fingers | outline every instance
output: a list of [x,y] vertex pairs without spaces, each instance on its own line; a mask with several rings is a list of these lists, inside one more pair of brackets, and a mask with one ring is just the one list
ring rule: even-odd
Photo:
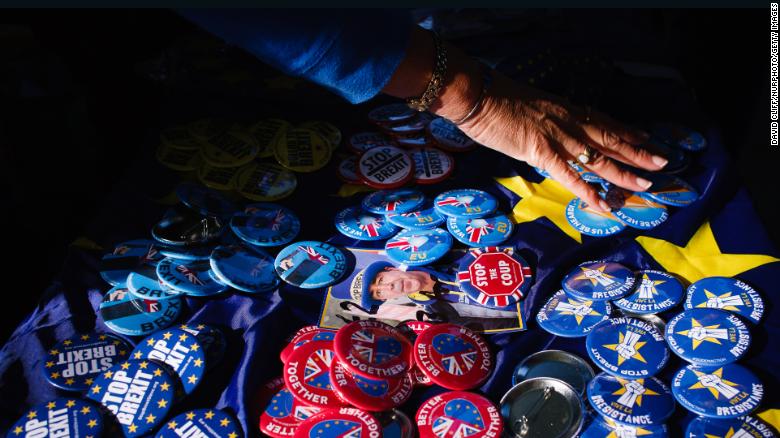
[[645,149],[634,146],[634,144],[642,144],[647,138],[633,129],[624,127],[605,116],[591,117],[591,122],[582,124],[581,128],[583,132],[590,140],[603,147],[611,156],[630,165],[649,170],[660,170],[669,162],[665,158],[651,153]]
[[607,212],[611,210],[606,202],[599,196],[597,191],[594,187],[582,180],[577,172],[570,167],[559,151],[555,150],[552,145],[547,144],[551,154],[540,166],[547,171],[553,179],[557,181],[563,185],[575,195],[595,208]]

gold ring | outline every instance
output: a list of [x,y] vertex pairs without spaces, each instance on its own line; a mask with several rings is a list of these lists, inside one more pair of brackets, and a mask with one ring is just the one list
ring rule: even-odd
[[592,148],[588,146],[584,146],[584,147],[583,151],[579,154],[578,153],[577,159],[582,165],[586,165],[592,161],[594,157],[595,153],[595,152]]

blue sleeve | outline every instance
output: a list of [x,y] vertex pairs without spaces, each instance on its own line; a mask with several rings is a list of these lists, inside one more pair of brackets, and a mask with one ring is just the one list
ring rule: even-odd
[[377,95],[387,83],[404,56],[412,24],[408,10],[348,10],[330,9],[322,10],[300,9],[188,9],[178,11],[181,15],[230,44],[241,47],[265,62],[291,75],[302,77],[324,86],[354,103],[363,102]]

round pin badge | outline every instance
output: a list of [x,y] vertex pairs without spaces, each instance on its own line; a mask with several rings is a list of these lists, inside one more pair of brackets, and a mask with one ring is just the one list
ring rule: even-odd
[[60,398],[31,407],[13,424],[9,427],[6,438],[25,437],[64,437],[83,438],[102,435],[104,424],[100,410],[90,402],[81,399],[71,398]]
[[297,178],[294,173],[278,165],[269,163],[255,163],[243,167],[236,176],[236,186],[239,193],[244,197],[251,200],[265,202],[276,201],[287,197],[293,193],[297,186]]
[[415,430],[411,421],[402,411],[395,409],[391,410],[391,411],[376,413],[375,416],[382,426],[382,438],[414,438],[415,434]]
[[295,432],[294,438],[308,438],[312,437],[325,438],[356,437],[364,437],[377,438],[382,436],[381,426],[374,416],[369,413],[362,410],[350,407],[340,407],[339,409],[327,410],[318,413],[301,423]]
[[237,209],[236,205],[223,196],[220,192],[210,189],[199,184],[189,183],[182,183],[176,189],[176,195],[182,203],[196,212],[205,216],[224,217],[230,217]]
[[383,215],[367,212],[359,207],[349,207],[336,214],[334,221],[335,227],[341,234],[354,239],[367,241],[386,240],[399,231],[398,228],[387,221]]
[[147,268],[154,268],[164,257],[160,252],[161,247],[156,242],[149,240],[141,239],[124,242],[116,246],[112,252],[103,256],[100,265],[100,276],[111,285],[125,284],[128,275],[132,272]]
[[396,136],[395,141],[401,146],[410,149],[416,149],[423,148],[429,145],[428,138],[423,134],[413,134],[415,135],[403,136]]
[[676,405],[674,398],[669,388],[660,380],[654,377],[645,379],[628,379],[618,378],[605,373],[601,373],[591,380],[587,387],[587,398],[594,410],[605,418],[611,419],[615,422],[635,426],[653,426],[663,424],[674,412]]
[[609,419],[602,418],[595,418],[579,436],[581,438],[605,438],[628,437],[659,438],[665,438],[669,437],[667,425],[653,426],[633,426],[617,423]]
[[227,348],[227,341],[223,332],[216,327],[203,324],[197,324],[192,326],[185,324],[181,324],[178,328],[195,336],[205,351],[207,370],[213,369],[221,362],[225,355]]
[[587,362],[574,354],[559,350],[544,350],[532,354],[524,359],[515,367],[512,377],[512,384],[515,385],[529,379],[540,378],[553,378],[561,380],[571,386],[580,396],[584,395],[587,385],[593,378],[595,374],[593,370]]
[[159,163],[173,170],[184,172],[194,171],[200,167],[202,163],[201,157],[198,149],[188,149],[186,150],[176,149],[165,143],[161,143],[156,151],[155,156]]
[[381,128],[387,133],[394,136],[423,135],[426,128],[434,116],[427,112],[420,113],[417,113],[413,118],[400,122],[394,123],[391,125],[382,125]]
[[131,360],[113,366],[96,378],[94,383],[88,390],[86,396],[104,406],[106,410],[112,413],[126,437],[140,437],[154,430],[163,423],[174,402],[175,383],[172,377],[164,367],[152,361],[144,360],[139,361]]
[[658,173],[654,173],[646,176],[653,184],[647,191],[637,193],[637,195],[658,203],[671,206],[680,207],[688,206],[699,198],[699,194],[695,188],[683,180],[675,176]]
[[231,228],[236,235],[244,241],[252,245],[267,247],[287,244],[295,238],[300,230],[300,220],[291,210],[278,204],[268,203],[247,204],[242,211],[234,214],[230,221]]
[[700,308],[712,308],[726,310],[737,314],[755,323],[759,322],[764,313],[764,303],[758,292],[749,285],[737,279],[724,277],[707,277],[694,282],[688,287],[684,304],[685,309]]
[[571,160],[567,162],[569,166],[579,174],[580,178],[589,183],[601,183],[605,180],[599,176],[595,173],[587,170],[578,163]]
[[205,162],[216,168],[228,168],[241,166],[250,162],[258,155],[260,148],[252,136],[237,129],[228,129],[202,142],[203,147],[200,152]]
[[451,152],[464,152],[476,148],[476,143],[462,132],[455,124],[444,118],[436,118],[429,123],[428,128],[429,135],[433,138],[437,146],[442,149]]
[[495,308],[502,308],[519,302],[529,290],[533,282],[533,273],[528,263],[520,255],[515,252],[513,247],[488,247],[472,249],[461,259],[457,273],[457,277],[461,290],[467,294],[470,299],[484,306]]
[[417,211],[412,211],[407,213],[393,214],[386,215],[386,219],[393,224],[404,229],[417,230],[429,229],[434,228],[444,223],[446,219],[446,217],[442,215],[432,207],[428,207]]
[[186,436],[209,438],[239,438],[243,436],[243,432],[241,427],[237,420],[232,416],[218,409],[196,409],[179,414],[171,419],[161,427],[156,436],[158,438],[176,438]]
[[396,378],[382,379],[372,379],[360,376],[349,371],[340,363],[334,363],[330,370],[330,378],[331,384],[339,396],[353,406],[368,411],[385,411],[399,406],[407,401],[411,395],[414,387],[414,383],[410,375],[406,373]]
[[683,287],[681,283],[677,278],[670,274],[662,271],[648,270],[637,271],[636,277],[638,280],[635,290],[631,293],[613,302],[615,306],[630,313],[639,314],[654,314],[659,313],[674,307],[682,301],[683,295]]
[[414,172],[414,164],[409,155],[404,151],[396,147],[384,146],[380,146],[367,150],[359,156],[357,169],[359,177],[369,186],[380,189],[388,189],[400,187],[412,179]]
[[434,207],[441,215],[468,218],[476,218],[488,216],[496,210],[497,206],[497,199],[490,194],[481,190],[471,189],[457,189],[444,192],[438,195],[433,202]]
[[274,438],[292,437],[301,423],[315,414],[319,413],[322,409],[301,402],[291,395],[289,390],[285,387],[278,391],[269,401],[260,417],[259,427],[261,432]]
[[760,380],[748,369],[740,365],[732,363],[721,367],[702,367],[694,365],[687,365],[681,368],[672,379],[672,392],[676,400],[689,411],[705,417],[721,419],[731,419],[747,415],[754,411],[760,404],[764,394],[764,387]]
[[620,189],[615,186],[611,186],[606,197],[617,196],[621,198],[619,202],[620,207],[613,209],[612,214],[621,221],[630,227],[645,230],[654,228],[668,219],[668,215],[667,208],[663,205],[648,199],[643,198],[637,194]]
[[389,104],[378,107],[372,110],[368,113],[368,117],[371,122],[378,124],[390,124],[408,120],[414,117],[417,113],[417,112],[404,103],[398,103],[394,104]]
[[746,416],[729,420],[712,419],[705,417],[696,417],[687,425],[685,435],[688,438],[738,437],[742,436],[746,437],[775,438],[778,436],[774,428],[760,419],[752,416]]
[[338,359],[349,371],[371,379],[382,379],[398,377],[407,372],[412,366],[412,345],[399,329],[375,320],[353,321],[339,329],[333,341],[334,350]]
[[563,290],[559,290],[552,296],[538,312],[536,318],[537,322],[542,329],[556,336],[569,337],[584,337],[599,323],[609,318],[612,308],[609,301],[579,300],[568,295]]
[[333,341],[312,341],[302,345],[291,353],[284,367],[284,375],[285,385],[295,398],[308,405],[323,408],[334,408],[346,405],[333,390],[329,374],[330,367],[334,365]]
[[351,150],[357,154],[360,155],[367,151],[376,147],[396,147],[397,145],[392,139],[382,133],[374,132],[361,132],[352,135],[349,139],[348,145]]
[[137,298],[130,294],[126,288],[114,287],[105,294],[99,306],[99,313],[103,321],[108,328],[117,333],[130,336],[140,336],[169,327],[178,318],[183,306],[182,300],[178,297],[157,301]]
[[296,172],[313,172],[322,168],[329,162],[332,152],[331,148],[324,138],[318,134],[307,129],[302,129],[292,128],[284,131],[275,143],[274,156],[278,163],[284,167]]
[[249,132],[260,147],[259,158],[266,158],[273,157],[274,150],[274,146],[283,132],[292,127],[290,123],[282,119],[270,118],[259,121],[251,126],[250,125]]
[[421,438],[426,438],[464,436],[474,438],[501,437],[504,426],[498,408],[487,398],[476,393],[461,391],[451,391],[433,397],[424,402],[418,409],[416,415],[417,430]]
[[653,126],[651,133],[664,142],[670,145],[687,151],[696,152],[700,151],[706,148],[707,142],[705,138],[701,133],[680,125],[672,123],[660,123]]
[[514,386],[502,397],[500,405],[500,414],[507,426],[508,431],[511,436],[556,437],[572,437],[577,435],[582,426],[584,418],[584,407],[579,395],[570,385],[560,379],[539,377],[526,380]]
[[314,289],[328,286],[336,282],[345,274],[347,267],[347,259],[343,251],[336,247],[326,243],[314,241],[302,241],[290,245],[281,250],[274,261],[276,272],[282,280],[294,286],[307,289]]
[[445,231],[437,228],[425,230],[403,230],[387,241],[385,245],[385,252],[390,259],[398,263],[404,264],[408,266],[418,266],[430,264],[440,259],[445,256],[452,246],[452,236]]
[[251,293],[265,293],[276,289],[280,283],[280,279],[276,274],[274,266],[274,258],[263,250],[245,245],[228,245],[216,247],[211,254],[210,265],[213,274],[223,283],[240,291]]
[[447,221],[447,228],[452,235],[460,242],[472,247],[489,246],[493,246],[502,244],[511,236],[513,229],[513,225],[509,218],[503,213],[483,218],[448,217]]
[[413,343],[418,335],[435,324],[428,321],[407,320],[400,323],[395,327],[398,329]]
[[364,197],[361,204],[363,208],[369,212],[377,214],[385,215],[397,213],[405,213],[417,210],[422,206],[425,200],[424,195],[419,191],[415,189],[396,189],[394,190],[382,190],[374,192]]
[[138,343],[129,358],[133,360],[150,360],[167,365],[179,378],[185,393],[190,394],[196,389],[203,379],[206,368],[206,359],[205,350],[198,340],[197,337],[181,329],[171,328],[153,334]]
[[666,325],[665,336],[671,350],[685,360],[696,365],[705,366],[720,366],[736,361],[745,354],[751,344],[751,335],[745,323],[736,315],[722,310],[701,308],[688,310],[679,314],[670,320]]
[[348,184],[355,184],[359,185],[364,183],[360,178],[357,173],[357,157],[353,155],[341,160],[336,170],[337,176],[339,179]]
[[97,375],[119,362],[127,359],[132,347],[128,342],[117,336],[109,334],[92,332],[73,336],[55,344],[47,353],[42,369],[44,376],[52,385],[63,390],[81,392],[86,391],[93,382]]
[[575,197],[566,207],[565,213],[567,221],[579,232],[586,235],[596,237],[604,237],[616,234],[624,230],[626,225],[615,217],[612,213],[598,211],[592,208],[583,200]]
[[302,128],[312,130],[324,138],[330,146],[331,150],[335,150],[341,142],[342,138],[342,134],[339,128],[329,122],[321,121],[308,121],[300,124],[299,127]]
[[663,173],[672,174],[679,173],[687,169],[691,162],[691,158],[687,151],[681,148],[672,146],[662,141],[655,137],[651,137],[648,141],[638,147],[647,150],[653,154],[662,156],[668,160],[668,164],[662,169]]
[[217,281],[210,274],[211,267],[209,261],[201,260],[192,261],[186,260],[179,260],[166,258],[157,266],[157,273],[160,283],[170,288],[185,294],[193,296],[212,296],[226,291],[229,287]]
[[435,184],[445,180],[451,176],[455,167],[455,162],[454,158],[445,152],[434,148],[425,147],[414,149],[410,151],[414,164],[415,172],[414,179],[417,184]]
[[562,281],[562,288],[568,294],[578,299],[598,301],[613,300],[623,297],[633,289],[635,284],[635,276],[634,272],[621,264],[614,262],[596,261],[582,263],[567,274]]
[[[172,289],[159,281],[158,276],[155,271],[141,273],[137,272],[133,272],[128,275],[127,280],[126,287],[130,294],[139,299],[158,300],[164,300],[179,295],[180,291]],[[158,264],[157,269],[161,266]]]
[[206,163],[202,163],[197,170],[197,175],[198,181],[208,188],[223,191],[229,191],[234,189],[235,177],[240,169],[239,167],[232,167],[222,168],[212,166]]
[[286,347],[280,352],[280,358],[283,363],[286,363],[291,353],[300,346],[312,341],[332,341],[335,337],[335,330],[324,329],[317,326],[305,326],[297,331],[293,336]]
[[467,328],[453,324],[446,323],[434,325],[418,335],[414,345],[414,357],[419,369],[435,383],[448,389],[455,390],[464,390],[474,388],[482,384],[492,373],[495,364],[488,345],[480,335]]
[[181,247],[197,246],[208,244],[221,237],[225,230],[225,223],[221,218],[213,217],[205,217],[195,213],[178,210],[173,210],[170,214],[165,217],[152,228],[152,235],[157,241],[166,245]]
[[669,352],[662,333],[652,324],[635,318],[621,317],[606,320],[595,327],[588,335],[586,339],[586,349],[592,361],[604,371],[613,376],[632,379],[648,378],[658,373],[666,364],[669,358]]
[[160,134],[160,141],[174,149],[179,150],[192,150],[196,151],[201,148],[201,143],[196,140],[189,132],[186,126],[174,126],[164,129]]

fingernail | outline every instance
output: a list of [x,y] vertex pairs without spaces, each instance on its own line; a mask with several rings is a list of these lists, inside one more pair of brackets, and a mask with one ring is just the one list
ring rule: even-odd
[[655,155],[653,155],[651,159],[654,164],[656,164],[659,168],[663,168],[664,167],[668,164],[668,160],[663,157]]
[[607,212],[611,212],[611,208],[610,207],[605,200],[599,200],[599,205],[602,209],[602,210]]
[[648,189],[652,184],[652,182],[646,179],[639,177],[637,177],[636,180],[637,184],[641,186],[644,189]]

